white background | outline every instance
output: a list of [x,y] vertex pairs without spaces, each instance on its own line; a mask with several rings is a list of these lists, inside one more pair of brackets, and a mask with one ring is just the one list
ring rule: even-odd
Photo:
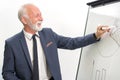
[[[44,19],[43,26],[44,27],[48,27],[52,28],[55,32],[61,35],[72,37],[82,36],[84,32],[84,29],[86,21],[88,6],[85,4],[88,2],[94,1],[92,0],[1,0],[0,5],[0,42],[0,72],[1,74],[3,62],[4,45],[4,41],[8,38],[19,32],[23,29],[23,26],[18,19],[17,16],[18,9],[21,8],[19,7],[25,3],[33,3],[39,7],[42,13]],[[80,49],[76,49],[78,50],[72,50],[74,51],[68,50],[59,50],[59,56],[63,80],[75,80],[77,69],[79,58],[80,53]],[[2,80],[2,76],[0,75],[0,80]]]

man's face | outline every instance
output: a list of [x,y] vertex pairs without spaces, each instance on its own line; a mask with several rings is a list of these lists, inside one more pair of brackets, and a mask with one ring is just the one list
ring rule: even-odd
[[28,25],[32,30],[39,31],[42,29],[41,24],[43,20],[42,16],[38,8],[34,6],[28,6],[27,11],[28,18],[27,19],[27,23]]
[[35,23],[31,23],[33,22],[29,19],[28,18],[28,22],[27,22],[30,28],[35,31],[39,31],[42,30],[41,23],[42,25],[42,21],[38,21]]

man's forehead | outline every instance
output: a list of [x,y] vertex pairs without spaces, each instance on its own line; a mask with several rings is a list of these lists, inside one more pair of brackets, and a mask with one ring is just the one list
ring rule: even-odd
[[40,12],[39,8],[33,5],[29,5],[27,6],[26,7],[27,11],[30,12],[34,13],[35,12]]
[[27,8],[25,9],[35,10],[39,10],[37,6],[30,4],[25,6]]

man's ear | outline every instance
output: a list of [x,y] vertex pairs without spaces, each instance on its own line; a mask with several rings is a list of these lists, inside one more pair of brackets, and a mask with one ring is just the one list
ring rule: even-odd
[[23,24],[27,24],[26,18],[25,17],[21,17],[21,21]]

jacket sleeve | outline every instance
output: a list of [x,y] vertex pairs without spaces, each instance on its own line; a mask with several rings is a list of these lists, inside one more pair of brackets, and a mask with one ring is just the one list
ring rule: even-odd
[[53,38],[54,38],[58,48],[67,49],[74,49],[84,47],[91,44],[99,41],[100,40],[97,40],[94,34],[96,33],[92,33],[85,36],[72,38],[68,37],[65,37],[57,34],[51,30],[53,32],[51,32],[53,36]]
[[14,57],[12,49],[10,45],[10,43],[9,45],[7,41],[5,43],[4,58],[2,71],[2,73],[4,80],[21,80],[19,79],[18,78],[16,75],[14,65]]

